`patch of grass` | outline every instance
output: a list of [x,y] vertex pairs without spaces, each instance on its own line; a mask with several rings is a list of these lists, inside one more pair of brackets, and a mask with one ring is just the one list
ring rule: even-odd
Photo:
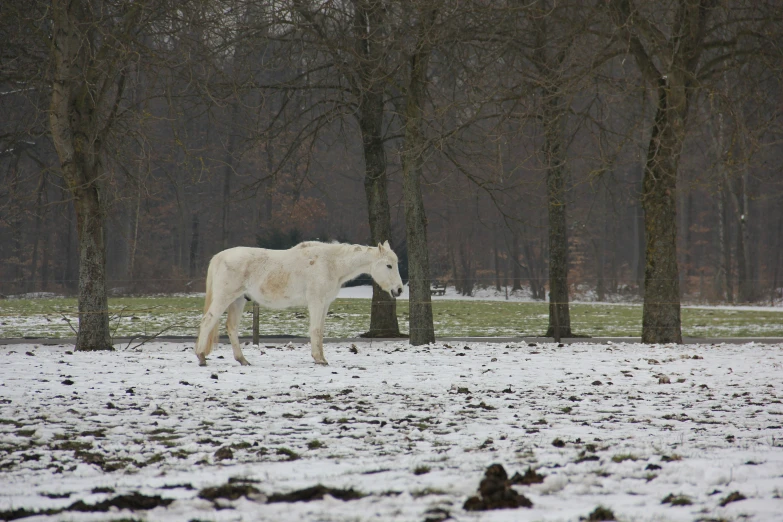
[[316,439],[308,442],[307,445],[308,449],[313,450],[322,448],[326,447],[326,445],[320,441]]
[[[547,329],[547,302],[484,301],[478,300],[434,300],[433,313],[436,332],[439,336],[512,336],[542,333]],[[197,329],[203,310],[203,298],[199,296],[177,296],[173,297],[114,297],[109,299],[110,321],[116,336],[130,336],[150,334],[169,328],[165,333],[173,335],[191,335]],[[714,308],[685,306],[682,310],[683,335],[692,337],[761,336],[783,336],[783,322],[780,310],[725,310]],[[26,320],[3,325],[5,337],[36,336],[54,338],[72,337],[73,333],[67,322],[61,319],[63,314],[75,324],[77,320],[77,301],[73,298],[46,298],[42,299],[7,299],[3,305],[6,317],[22,317]],[[570,305],[571,324],[574,331],[584,335],[640,336],[642,306],[630,304],[600,304],[580,303]],[[330,337],[347,337],[365,329],[370,314],[370,299],[337,299],[330,308],[332,314],[326,321],[326,335]],[[308,337],[308,320],[305,308],[280,311],[261,308],[261,335],[278,335],[289,334]],[[244,313],[240,325],[240,336],[250,336],[252,328],[252,314]],[[408,315],[408,302],[403,300],[397,304],[398,313],[402,318]]]
[[744,500],[747,498],[744,495],[737,491],[731,493],[721,500],[718,504],[722,507],[725,507],[728,503]]
[[629,454],[621,454],[615,455],[610,459],[614,462],[617,463],[621,463],[628,460],[635,461],[639,460],[640,459],[636,456],[632,454],[628,453]]
[[289,448],[281,447],[282,448],[277,448],[276,453],[278,455],[286,456],[288,461],[292,461],[297,460],[300,458],[299,454]]
[[429,487],[420,490],[416,490],[409,492],[413,498],[421,498],[426,496],[437,495],[445,495],[449,493],[439,488],[433,488]]
[[150,436],[149,439],[150,441],[161,442],[166,442],[174,440],[181,438],[181,435],[172,434],[170,435],[158,435]]
[[432,469],[428,466],[424,465],[421,465],[416,467],[413,471],[414,475],[421,475],[429,473]]
[[177,450],[169,452],[171,456],[180,459],[187,459],[192,453],[182,449]]
[[670,504],[673,506],[685,506],[692,505],[692,500],[688,496],[679,494],[680,495],[669,494],[660,502],[663,504]]
[[304,502],[323,499],[326,494],[343,501],[349,501],[363,498],[366,495],[351,488],[347,489],[331,488],[319,484],[315,486],[298,490],[283,494],[275,493],[268,496],[268,503],[283,502]]
[[242,497],[253,499],[260,495],[260,491],[251,484],[242,482],[230,482],[221,486],[204,488],[197,494],[201,498],[212,501],[219,499],[237,500]]
[[65,451],[81,451],[93,448],[92,442],[76,441],[69,440],[53,446],[52,445],[52,449],[56,450]]
[[159,453],[154,455],[145,461],[145,465],[150,465],[165,461],[166,457],[162,454],[159,454]]
[[589,514],[586,518],[580,517],[580,520],[585,520],[589,522],[610,521],[615,521],[616,519],[614,514],[611,509],[602,506],[598,506],[594,511]]
[[[176,430],[172,428],[157,428],[147,433],[152,436],[166,434],[171,435],[176,433]],[[151,436],[151,441],[156,439],[153,439]]]

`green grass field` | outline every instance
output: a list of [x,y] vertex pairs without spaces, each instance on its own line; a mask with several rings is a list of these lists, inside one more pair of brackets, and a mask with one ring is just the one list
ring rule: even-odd
[[[548,323],[548,304],[540,302],[486,301],[476,300],[437,300],[432,302],[437,337],[468,336],[536,336],[544,334]],[[130,297],[109,299],[112,335],[116,337],[151,335],[195,336],[203,305],[203,297]],[[71,338],[77,325],[76,300],[69,298],[49,299],[8,299],[0,301],[0,338],[38,337],[47,338]],[[761,309],[689,307],[683,309],[683,335],[689,337],[742,337],[783,336],[783,309]],[[572,304],[570,308],[572,331],[577,334],[592,336],[640,336],[642,306],[623,304]],[[326,324],[326,337],[351,337],[366,331],[369,325],[370,301],[365,299],[339,299],[333,303]],[[261,309],[260,335],[284,335],[307,336],[308,320],[305,308],[277,311]],[[408,302],[400,300],[397,311],[402,331],[408,331]],[[241,326],[241,335],[250,336],[252,327],[251,314],[252,307],[247,305]]]

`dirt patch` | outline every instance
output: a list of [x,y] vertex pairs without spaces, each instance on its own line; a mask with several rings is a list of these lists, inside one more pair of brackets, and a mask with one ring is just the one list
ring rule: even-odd
[[511,488],[507,473],[502,465],[498,464],[493,464],[487,468],[484,477],[481,481],[479,487],[479,495],[468,498],[462,508],[468,511],[478,511],[515,508],[524,507],[531,508],[533,504],[527,497],[521,495]]
[[0,511],[0,520],[11,521],[38,515],[54,515],[62,512],[62,510],[53,510],[55,509],[37,511],[33,510],[28,510],[24,508],[19,508],[17,509],[4,511]]
[[520,475],[517,471],[514,475],[510,480],[510,484],[515,485],[528,485],[542,483],[544,482],[545,476],[537,473],[536,471],[529,467],[524,475]]
[[244,481],[231,480],[222,486],[203,488],[198,495],[201,498],[215,502],[217,499],[236,500],[243,497],[253,500],[258,499],[262,494],[258,489],[251,484]]
[[135,492],[127,495],[119,495],[95,504],[90,505],[82,501],[78,501],[72,504],[65,510],[69,511],[90,512],[107,512],[112,508],[116,508],[120,510],[127,509],[132,511],[141,510],[149,510],[161,506],[166,507],[175,500],[163,498],[158,495],[152,496],[148,496]]
[[88,504],[80,500],[63,509],[29,510],[22,508],[6,511],[0,511],[0,519],[8,521],[21,519],[33,516],[46,515],[46,516],[55,515],[68,511],[85,512],[107,512],[113,508],[120,510],[127,509],[132,511],[145,510],[149,510],[161,506],[165,507],[172,503],[174,499],[166,499],[159,496],[148,496],[135,492],[127,495],[120,495],[95,504]]
[[331,488],[319,484],[312,487],[299,490],[284,494],[273,494],[268,497],[268,503],[279,502],[294,502],[320,500],[327,494],[340,500],[346,501],[359,499],[364,497],[363,493],[358,492],[352,488],[347,489]]
[[719,504],[721,507],[725,507],[728,503],[744,500],[747,498],[744,495],[737,491],[730,494],[726,497],[721,500]]

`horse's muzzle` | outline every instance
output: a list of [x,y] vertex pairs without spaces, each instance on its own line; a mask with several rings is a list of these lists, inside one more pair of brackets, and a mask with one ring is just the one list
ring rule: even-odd
[[397,289],[391,289],[391,291],[390,292],[393,297],[398,297],[402,294],[403,290],[402,287],[398,287]]

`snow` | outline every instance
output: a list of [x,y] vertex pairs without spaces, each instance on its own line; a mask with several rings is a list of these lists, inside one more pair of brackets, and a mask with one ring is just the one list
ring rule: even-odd
[[[251,367],[241,367],[232,359],[230,347],[220,346],[199,368],[190,343],[150,343],[133,350],[89,353],[72,351],[72,346],[9,345],[0,347],[3,371],[0,375],[0,511],[62,509],[82,499],[87,505],[134,492],[175,500],[167,508],[97,513],[70,511],[25,520],[107,520],[127,518],[158,521],[203,520],[422,521],[435,508],[445,509],[456,520],[516,521],[525,520],[578,521],[600,505],[611,509],[619,520],[648,521],[739,520],[774,521],[783,513],[783,351],[779,345],[750,344],[686,345],[597,344],[455,343],[413,347],[402,341],[326,345],[327,368],[313,364],[307,344],[245,346]],[[547,477],[542,484],[513,487],[533,501],[533,508],[467,513],[461,506],[475,492],[486,467],[500,462],[510,475],[530,468]],[[264,495],[289,492],[319,484],[332,488],[353,488],[367,496],[358,500],[264,503]],[[231,478],[249,480],[263,495],[211,502],[197,496],[203,488],[224,485]],[[678,507],[661,501],[670,494],[687,496],[692,504]],[[736,490],[747,498],[721,507],[720,501]],[[215,451],[232,445],[233,458],[219,460]],[[290,450],[301,458],[289,461]]]

